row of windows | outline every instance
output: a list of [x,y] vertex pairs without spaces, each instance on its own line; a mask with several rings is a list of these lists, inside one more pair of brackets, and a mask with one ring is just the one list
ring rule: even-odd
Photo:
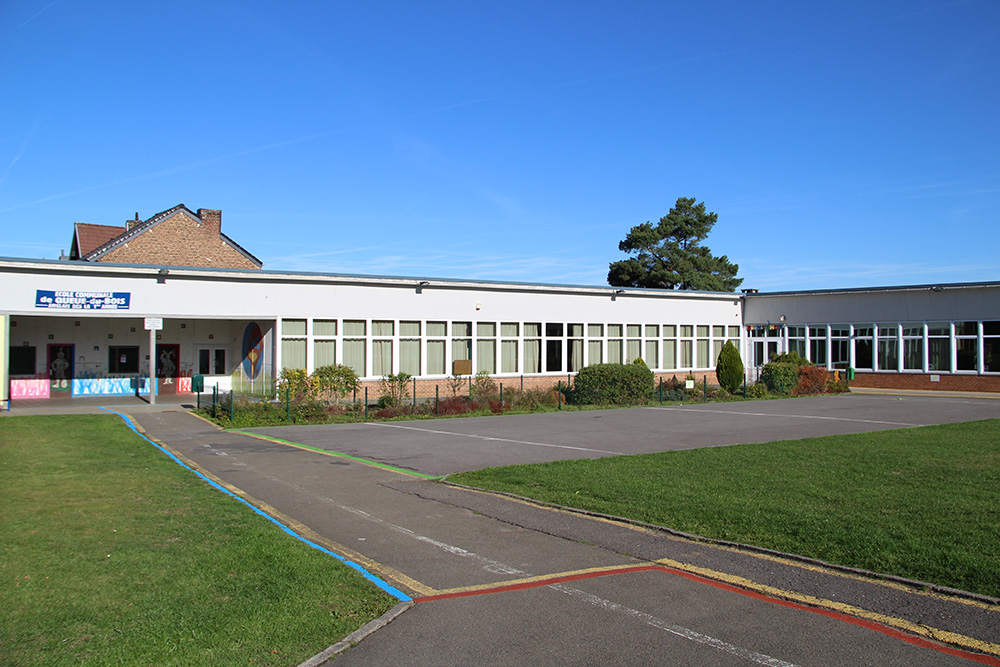
[[[820,326],[789,326],[786,331],[788,351],[795,351],[815,363],[827,365],[831,369],[853,367],[860,370],[888,371],[959,372],[1000,373],[1000,321],[958,321],[953,322],[833,324]],[[751,331],[751,340],[761,334]]]
[[[511,374],[578,371],[586,365],[597,363],[630,363],[640,356],[652,370],[688,370],[713,368],[726,339],[739,339],[739,327],[718,325],[590,323],[561,323],[440,321],[342,320],[320,320],[310,322],[302,319],[282,320],[282,368],[316,368],[338,362],[350,367],[362,377],[377,377],[403,372],[416,376],[451,374],[456,361],[471,361],[475,372]],[[312,359],[306,359],[311,340]]]

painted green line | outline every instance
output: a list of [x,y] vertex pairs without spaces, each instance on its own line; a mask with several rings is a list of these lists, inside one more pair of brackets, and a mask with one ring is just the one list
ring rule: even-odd
[[443,479],[446,475],[432,475],[404,469],[363,458],[290,441],[241,429],[229,429],[229,431],[267,440],[327,455],[339,457],[406,475],[416,476],[424,479],[433,480]]

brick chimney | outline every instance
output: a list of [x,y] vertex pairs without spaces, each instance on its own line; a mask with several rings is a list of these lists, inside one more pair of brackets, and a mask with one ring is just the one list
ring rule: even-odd
[[203,233],[210,233],[216,236],[221,235],[221,210],[203,209],[198,209],[197,214],[202,221],[203,229]]
[[137,213],[136,211],[134,220],[130,219],[126,221],[126,231],[130,230],[134,227],[140,223],[138,211]]

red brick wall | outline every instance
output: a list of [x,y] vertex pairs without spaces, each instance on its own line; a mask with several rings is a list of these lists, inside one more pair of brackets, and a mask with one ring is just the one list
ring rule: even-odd
[[260,268],[239,251],[220,238],[221,211],[199,209],[203,221],[193,218],[184,211],[180,211],[167,219],[160,222],[135,238],[100,257],[97,261],[103,262],[246,269]]
[[931,382],[931,374],[897,373],[868,373],[856,372],[855,379],[850,382],[850,386],[870,388],[981,392],[1000,392],[1000,376],[990,375],[938,374],[939,381]]

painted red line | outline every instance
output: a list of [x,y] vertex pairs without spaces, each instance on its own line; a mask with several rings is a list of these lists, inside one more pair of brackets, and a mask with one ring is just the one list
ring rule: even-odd
[[659,570],[664,570],[663,566],[655,565],[646,565],[626,568],[602,570],[561,576],[514,584],[428,596],[413,599],[417,603],[505,592],[525,590],[543,587],[564,582],[581,580],[628,572],[637,572]]
[[658,565],[645,565],[627,568],[609,569],[549,578],[514,584],[414,598],[417,603],[539,588],[561,583],[601,577],[617,574],[650,571],[658,571],[675,575],[730,592],[750,597],[757,600],[798,610],[814,613],[871,630],[910,644],[994,667],[1000,667],[1000,658],[955,648],[921,637],[908,634],[884,624],[854,617],[844,613],[810,606],[769,596],[685,571]]

